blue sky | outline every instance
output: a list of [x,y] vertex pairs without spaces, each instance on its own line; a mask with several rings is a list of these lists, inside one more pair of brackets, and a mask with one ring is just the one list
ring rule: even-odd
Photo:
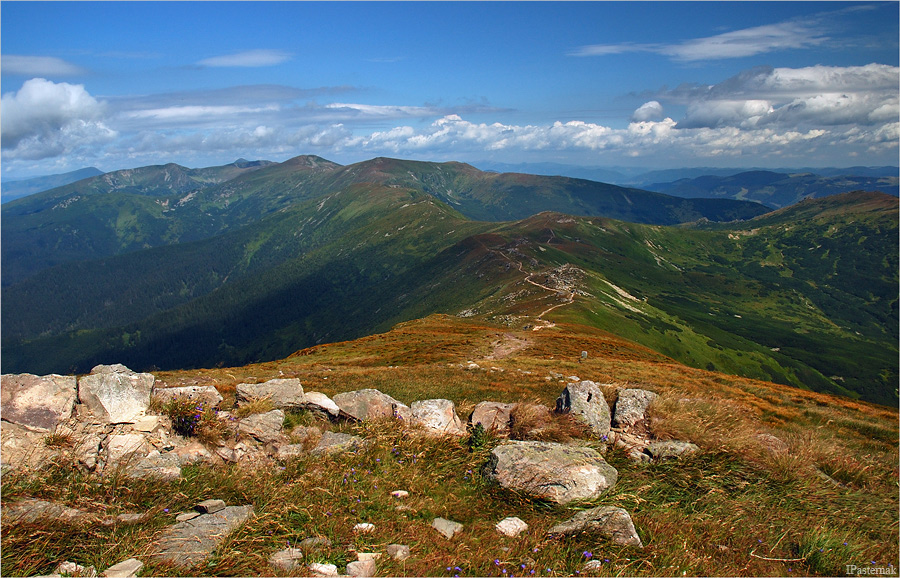
[[4,2],[0,5],[2,93],[2,175],[29,176],[93,166],[107,170],[173,162],[192,167],[226,164],[239,157],[280,161],[301,154],[316,154],[343,164],[383,156],[442,161],[551,162],[590,166],[684,167],[689,166],[833,166],[897,164],[900,133],[899,3],[895,2],[525,2],[321,2]]

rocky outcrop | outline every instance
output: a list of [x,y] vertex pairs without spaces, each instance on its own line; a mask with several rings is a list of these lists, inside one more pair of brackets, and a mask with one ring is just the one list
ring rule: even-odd
[[445,399],[432,399],[413,402],[411,406],[412,417],[411,423],[422,428],[430,435],[447,435],[462,436],[466,435],[466,429],[457,414],[453,402]]
[[589,448],[547,442],[515,441],[502,444],[492,450],[490,459],[483,472],[487,478],[495,481],[505,488],[525,492],[539,498],[562,504],[577,501],[597,499],[616,484],[618,472],[595,451]]
[[215,512],[201,515],[189,520],[180,522],[169,528],[151,547],[151,559],[170,563],[182,567],[191,567],[205,560],[226,537],[253,515],[253,506],[246,506],[231,506]]
[[276,408],[288,411],[294,411],[303,409],[307,402],[302,385],[299,379],[293,378],[291,379],[274,379],[258,384],[241,383],[236,386],[235,396],[238,403],[244,403],[256,400],[269,399]]
[[3,420],[40,432],[54,432],[58,423],[67,420],[71,417],[77,396],[77,382],[74,376],[18,374],[19,375],[3,375],[0,379],[0,404]]
[[383,419],[396,417],[407,422],[412,418],[411,408],[396,399],[375,389],[364,389],[334,395],[333,400],[343,413],[354,419],[359,421]]
[[586,532],[595,532],[607,537],[616,544],[625,546],[644,547],[636,531],[632,520],[627,511],[621,508],[609,506],[601,506],[582,511],[568,520],[554,526],[547,531],[549,535],[568,535]]
[[155,379],[153,375],[148,373],[136,373],[120,364],[106,366],[102,365],[96,366],[89,375],[82,377],[78,383],[78,396],[81,403],[98,419],[107,423],[132,423],[145,413],[149,405]]
[[625,389],[619,391],[613,419],[613,425],[622,428],[629,428],[647,419],[646,413],[649,406],[658,396],[656,393],[641,389]]
[[610,410],[603,393],[595,382],[586,380],[566,385],[556,402],[556,412],[561,413],[571,413],[588,426],[593,434],[598,437],[606,436],[610,430],[611,423]]

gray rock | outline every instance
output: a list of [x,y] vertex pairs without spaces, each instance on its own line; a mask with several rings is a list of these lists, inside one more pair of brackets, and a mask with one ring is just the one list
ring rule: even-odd
[[411,419],[412,413],[409,407],[397,400],[375,389],[366,389],[334,395],[333,402],[338,405],[342,413],[352,418],[360,421],[381,419],[397,417],[407,422]]
[[90,470],[94,469],[97,465],[100,457],[102,438],[98,435],[93,433],[89,433],[84,435],[76,441],[73,454],[76,463],[85,467]]
[[238,431],[242,434],[249,436],[263,443],[269,443],[278,441],[282,439],[282,434],[284,418],[284,411],[277,409],[264,413],[251,415],[241,419],[238,425]]
[[290,572],[298,568],[303,557],[303,554],[301,550],[296,548],[287,548],[273,554],[268,561],[270,565],[285,572]]
[[391,544],[386,547],[386,551],[388,555],[392,558],[397,561],[402,561],[408,559],[410,556],[410,549],[408,545]]
[[204,403],[209,407],[216,407],[224,399],[214,386],[183,386],[185,387],[161,388],[155,390],[153,396],[161,402],[166,402],[176,398],[182,397]]
[[88,577],[92,578],[98,576],[94,566],[90,566],[86,567],[70,561],[65,561],[58,566],[56,570],[57,573],[62,576],[71,576]]
[[452,539],[456,533],[460,532],[463,528],[462,524],[440,517],[433,519],[432,527],[448,539]]
[[225,509],[226,505],[224,501],[220,499],[208,499],[198,503],[194,509],[201,513],[208,514],[214,513]]
[[89,375],[82,377],[78,382],[78,398],[97,419],[107,423],[132,423],[142,416],[149,406],[151,394],[155,380],[154,375],[147,373],[136,373],[122,365],[118,364],[109,366],[96,366]]
[[13,503],[4,502],[2,510],[2,524],[56,521],[68,523],[81,522],[96,519],[95,515],[54,502],[36,499],[27,498]]
[[481,424],[484,429],[488,431],[494,430],[500,433],[508,433],[511,426],[511,415],[517,404],[511,404],[489,401],[485,401],[476,405],[471,416],[470,421],[473,425]]
[[412,418],[411,423],[422,428],[430,435],[447,435],[462,436],[466,435],[466,430],[455,410],[455,406],[452,401],[444,399],[431,399],[413,402],[410,407],[412,412]]
[[376,576],[376,560],[370,559],[368,560],[362,560],[351,562],[347,564],[347,574],[352,577],[366,578]]
[[136,577],[138,572],[143,568],[144,563],[134,558],[130,558],[106,569],[101,575],[102,576],[108,578],[132,578]]
[[674,459],[691,455],[699,451],[699,447],[692,443],[683,441],[656,441],[648,443],[646,450],[652,458],[657,460]]
[[308,550],[330,547],[332,543],[328,538],[316,536],[304,539],[298,544],[300,548]]
[[126,476],[133,479],[175,480],[181,477],[180,459],[173,453],[160,454],[159,452],[152,452],[147,457],[140,459],[133,463],[126,469]]
[[347,434],[332,432],[324,432],[319,442],[309,453],[316,455],[327,454],[346,451],[351,451],[359,447],[365,440],[358,436]]
[[571,413],[588,426],[596,437],[600,437],[608,434],[610,430],[611,420],[609,407],[601,390],[594,381],[579,381],[581,382],[568,384],[563,390],[556,402],[556,412],[561,413]]
[[514,537],[527,530],[529,525],[517,517],[506,517],[495,525],[498,532],[509,537]]
[[33,431],[17,424],[1,421],[0,426],[0,444],[2,461],[4,465],[14,469],[31,468],[37,468],[44,464],[51,456],[52,452],[45,446],[44,441],[46,434]]
[[2,407],[2,419],[39,432],[54,432],[58,423],[71,418],[77,395],[77,382],[75,376],[48,375],[43,377],[30,374],[8,374],[0,376],[0,407]]
[[775,454],[786,453],[789,449],[788,444],[779,438],[771,434],[763,433],[757,433],[756,438],[762,447],[768,451]]
[[109,436],[106,441],[106,463],[107,467],[115,468],[128,462],[136,461],[146,456],[150,450],[150,446],[142,434],[114,434]]
[[625,428],[630,427],[646,419],[646,410],[653,401],[658,398],[658,394],[653,392],[641,389],[625,389],[620,391],[616,402],[613,423],[618,427]]
[[293,378],[291,379],[273,379],[260,384],[249,384],[243,383],[236,386],[235,396],[239,404],[247,402],[266,398],[270,399],[276,408],[291,411],[303,409],[307,402],[302,385],[299,379]]
[[526,441],[512,441],[493,448],[490,458],[483,471],[484,475],[506,489],[525,492],[540,498],[563,504],[575,501],[596,499],[614,486],[617,479],[617,471],[611,466],[594,449],[548,442]]
[[211,464],[220,463],[210,450],[197,440],[193,440],[182,446],[178,447],[170,452],[173,456],[177,458],[178,464],[180,466],[188,465],[198,463],[209,463]]
[[287,460],[293,458],[304,456],[308,453],[303,444],[287,444],[279,447],[275,456],[280,460]]
[[199,512],[194,511],[190,512],[184,512],[179,514],[175,517],[176,522],[181,522],[191,520],[198,517],[203,514]]
[[621,508],[610,506],[600,506],[587,510],[581,511],[568,520],[552,527],[547,533],[551,535],[570,535],[585,532],[595,532],[607,537],[617,544],[627,546],[643,547],[642,543],[636,531],[631,518],[627,511]]
[[160,417],[155,415],[149,415],[138,418],[132,425],[132,429],[135,431],[145,433],[152,433],[162,427]]
[[307,567],[311,576],[322,577],[334,577],[338,576],[337,566],[333,564],[311,563]]
[[167,562],[183,567],[193,566],[205,560],[227,536],[249,519],[253,512],[253,506],[232,506],[215,513],[205,514],[191,520],[180,522],[169,528],[152,546],[151,559],[158,561]]
[[311,391],[305,393],[306,401],[304,409],[327,416],[331,420],[337,419],[340,415],[340,408],[333,400],[323,393]]

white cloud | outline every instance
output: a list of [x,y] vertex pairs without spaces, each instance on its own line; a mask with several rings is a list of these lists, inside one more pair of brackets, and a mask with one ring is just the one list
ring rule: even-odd
[[2,99],[2,128],[0,132],[4,155],[10,158],[40,159],[62,154],[73,149],[108,141],[116,136],[116,132],[107,127],[104,121],[105,105],[90,95],[83,86],[64,83],[55,83],[39,77],[25,82],[19,92],[3,94]]
[[261,67],[277,65],[290,60],[291,55],[285,52],[277,50],[273,50],[257,49],[233,54],[214,57],[209,58],[199,61],[197,65],[211,67]]
[[664,113],[662,105],[657,101],[653,100],[645,103],[635,110],[632,116],[632,120],[636,122],[651,121],[656,121],[664,119]]
[[83,68],[56,57],[21,55],[1,55],[0,60],[0,66],[3,74],[13,74],[31,77],[64,76],[77,76],[86,72]]

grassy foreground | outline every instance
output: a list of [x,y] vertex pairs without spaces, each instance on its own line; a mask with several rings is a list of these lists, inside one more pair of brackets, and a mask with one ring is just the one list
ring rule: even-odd
[[[622,387],[640,387],[659,392],[650,427],[655,437],[691,440],[702,448],[699,456],[682,461],[637,465],[612,448],[604,456],[620,472],[617,486],[597,503],[628,509],[645,546],[642,550],[617,546],[593,534],[550,540],[545,531],[585,506],[557,506],[501,490],[484,482],[479,472],[497,439],[432,439],[416,435],[397,423],[331,424],[304,414],[289,414],[285,421],[364,435],[372,441],[364,450],[325,458],[308,456],[264,466],[186,467],[181,479],[167,483],[84,475],[63,462],[38,472],[5,474],[1,483],[4,502],[32,496],[99,513],[150,512],[147,522],[134,526],[25,524],[3,527],[2,576],[50,573],[65,559],[102,569],[132,556],[145,559],[144,575],[276,575],[266,561],[272,553],[314,536],[329,538],[331,546],[306,552],[305,561],[334,563],[341,570],[361,552],[383,552],[389,543],[409,544],[412,557],[399,563],[384,555],[378,562],[378,575],[419,576],[704,575],[756,576],[845,575],[848,566],[897,569],[898,553],[898,411],[862,402],[686,367],[653,352],[595,329],[562,325],[537,331],[516,332],[444,316],[432,316],[365,339],[310,348],[282,361],[238,368],[158,373],[157,380],[169,385],[215,385],[231,404],[236,383],[299,376],[306,391],[338,392],[374,387],[405,402],[438,397],[452,399],[463,419],[480,400],[553,404],[567,375]],[[252,504],[257,515],[234,533],[206,564],[186,570],[147,562],[148,543],[180,513],[205,498],[223,498],[229,505]],[[493,526],[506,516],[519,516],[530,528],[516,539],[500,536]],[[464,524],[464,531],[448,541],[428,526],[438,515]],[[788,452],[768,452],[756,435],[770,433],[787,443]],[[353,526],[361,521],[375,524],[374,533],[354,535]],[[603,561],[598,570],[583,572],[588,560]],[[411,494],[400,501],[389,494],[400,488]],[[616,387],[606,387],[611,402]]]

